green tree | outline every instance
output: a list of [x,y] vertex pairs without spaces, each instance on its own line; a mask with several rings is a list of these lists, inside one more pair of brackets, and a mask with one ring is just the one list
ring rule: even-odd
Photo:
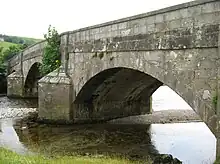
[[5,47],[0,47],[0,58],[2,58],[3,54],[3,48]]
[[60,44],[60,37],[57,31],[54,27],[52,29],[51,24],[48,29],[48,33],[44,35],[44,37],[47,43],[44,49],[44,52],[42,61],[42,65],[40,67],[40,71],[42,75],[45,75],[53,71],[59,67],[61,62],[60,61],[60,52],[59,48]]
[[11,46],[3,52],[3,60],[6,61],[8,60],[17,54],[22,51],[22,49],[20,45],[16,46],[18,45],[15,46],[14,44],[13,46]]

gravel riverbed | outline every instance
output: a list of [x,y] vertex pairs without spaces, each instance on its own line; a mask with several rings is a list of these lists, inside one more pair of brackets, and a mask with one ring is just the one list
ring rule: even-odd
[[171,123],[190,122],[196,122],[201,121],[200,117],[192,110],[164,110],[160,111],[155,111],[151,114],[143,115],[133,116],[117,119],[115,119],[108,122],[110,123],[129,124],[139,124],[164,123]]
[[[107,122],[109,123],[113,123],[127,124],[142,124],[161,123],[169,123],[188,122],[201,121],[201,120],[197,114],[192,110],[164,110],[160,111],[155,111],[151,114],[135,116],[132,116],[123,118],[115,119]],[[29,116],[29,115],[37,112],[37,108],[0,108],[0,119],[11,118],[15,118],[20,117],[18,118]]]
[[11,118],[24,117],[28,116],[33,113],[36,113],[37,111],[37,109],[35,108],[0,108],[0,119]]

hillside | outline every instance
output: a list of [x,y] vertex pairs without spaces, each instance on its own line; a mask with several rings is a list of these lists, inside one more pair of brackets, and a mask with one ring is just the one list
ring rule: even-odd
[[3,51],[4,51],[11,46],[16,45],[18,44],[2,41],[0,41],[0,47],[3,47]]
[[[31,38],[18,36],[12,36],[0,34],[0,41],[8,42],[9,43],[20,44],[24,44],[28,46],[38,42],[42,40],[42,39]],[[1,43],[3,44],[7,46],[9,44],[5,43]]]

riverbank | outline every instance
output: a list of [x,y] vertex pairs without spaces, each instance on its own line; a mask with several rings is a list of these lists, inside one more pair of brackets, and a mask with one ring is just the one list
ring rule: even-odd
[[16,163],[29,164],[29,163],[36,164],[65,164],[69,163],[80,164],[95,164],[106,164],[104,163],[113,164],[140,164],[144,163],[149,164],[161,164],[165,163],[170,164],[179,164],[183,163],[176,158],[175,157],[174,159],[172,155],[164,154],[157,154],[154,159],[148,158],[144,160],[138,161],[140,160],[132,160],[121,157],[122,158],[112,156],[110,157],[106,157],[102,155],[98,155],[90,156],[89,155],[83,156],[76,155],[74,156],[60,156],[48,157],[40,155],[20,155],[12,151],[8,150],[4,148],[0,148],[0,163],[3,164],[11,163],[18,164]]

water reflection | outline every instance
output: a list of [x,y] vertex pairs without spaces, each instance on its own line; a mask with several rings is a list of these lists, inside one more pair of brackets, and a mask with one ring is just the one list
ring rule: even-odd
[[20,153],[23,154],[28,152],[27,148],[21,143],[18,135],[13,126],[13,123],[14,121],[10,119],[6,119],[4,120],[0,120],[0,146],[3,147],[7,148]]
[[199,122],[195,123],[189,123],[167,124],[155,124],[151,125],[151,131],[152,141],[154,144],[157,150],[159,150],[159,153],[166,153],[171,154],[181,160],[188,164],[211,164],[215,161],[216,155],[216,139],[215,137],[208,128],[205,123]]
[[144,158],[151,154],[159,153],[151,142],[150,125],[125,125],[103,124],[94,124],[92,125],[85,125],[63,126],[48,126],[40,125],[36,127],[23,130],[19,128],[15,129],[20,138],[20,141],[28,147],[31,151],[38,152],[43,152],[49,155],[53,154],[64,155],[76,154],[84,154],[88,153],[90,154],[121,155],[129,157],[133,157]]
[[59,154],[57,155],[86,154],[121,155],[132,158],[137,158],[142,159],[150,155],[157,153],[166,153],[171,154],[186,163],[197,164],[206,163],[211,164],[215,159],[216,140],[213,134],[212,134],[204,123],[187,123],[140,125],[99,124],[89,125],[59,126],[37,125],[35,127],[31,127],[21,122],[17,122],[13,129],[11,120],[8,120],[1,124],[2,131],[0,134],[0,146],[6,147],[19,153],[23,153],[32,152],[36,153],[40,152],[48,155],[52,155]]

